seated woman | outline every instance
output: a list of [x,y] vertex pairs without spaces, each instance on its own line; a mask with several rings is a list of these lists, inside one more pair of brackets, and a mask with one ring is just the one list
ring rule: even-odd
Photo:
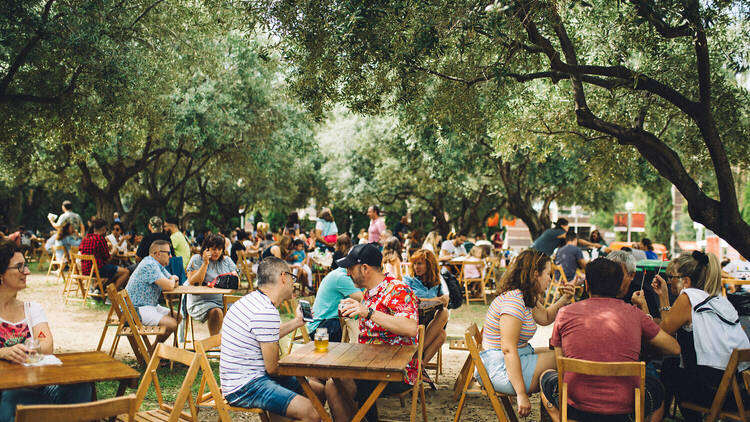
[[288,260],[289,256],[291,252],[292,240],[289,236],[282,235],[279,240],[270,244],[262,251],[261,256],[261,260],[266,258],[270,256],[274,256],[280,259]]
[[434,254],[436,254],[439,252],[442,238],[437,231],[430,231],[426,237],[422,245],[422,249],[428,250]]
[[[12,241],[2,240],[0,244],[0,320],[2,324],[0,331],[0,358],[15,364],[26,363],[28,350],[24,344],[27,339],[34,338],[40,342],[40,354],[53,354],[53,338],[43,310],[38,302],[25,302],[17,299],[17,294],[26,287],[26,279],[30,272],[20,248]],[[71,404],[92,401],[92,384],[72,384],[70,385],[54,385],[37,388],[26,388],[3,391],[0,397],[0,421],[14,421],[17,404]]]
[[399,280],[403,280],[403,276],[401,268],[401,251],[402,249],[400,240],[396,236],[392,236],[384,241],[384,245],[382,253],[382,265],[384,273]]
[[352,246],[352,243],[350,238],[347,234],[343,234],[337,237],[336,246],[333,256],[331,270],[338,268],[336,261],[346,256]]
[[439,265],[436,257],[430,250],[420,249],[413,254],[410,260],[414,276],[404,275],[404,281],[412,290],[422,303],[439,303],[444,306],[436,311],[433,318],[426,326],[424,350],[424,361],[428,363],[444,343],[447,337],[445,329],[449,316],[449,312],[446,308],[449,302],[449,290],[439,271]]
[[330,209],[328,208],[323,208],[320,213],[315,227],[315,231],[317,242],[317,246],[325,248],[331,251],[333,251],[335,247],[338,234],[338,230]]
[[295,239],[293,242],[293,249],[289,255],[288,263],[292,269],[295,276],[297,276],[298,280],[307,280],[308,287],[312,288],[313,282],[312,272],[309,266],[305,250],[305,242],[301,239]]
[[[684,419],[688,422],[702,421],[700,413],[681,407],[682,402],[690,402],[709,407],[715,395],[733,349],[740,348],[750,348],[750,343],[739,322],[738,313],[726,297],[722,296],[721,272],[718,260],[713,253],[694,252],[682,254],[666,267],[671,291],[678,296],[674,303],[670,306],[667,282],[656,274],[652,286],[659,299],[661,314],[660,327],[670,335],[675,335],[680,345],[682,366],[665,364],[662,371],[662,379],[667,389],[675,392]],[[632,301],[648,314],[648,307],[641,294],[635,293]],[[725,408],[736,409],[736,404],[730,393],[725,403]],[[748,363],[740,363],[737,375],[749,367]],[[746,395],[744,401],[747,407],[748,399]],[[739,378],[740,386],[744,382]]]
[[[212,281],[220,275],[231,273],[237,276],[238,272],[236,265],[229,256],[225,255],[225,240],[222,235],[212,234],[205,237],[202,246],[200,255],[192,255],[187,268],[188,284],[193,285],[203,285]],[[210,335],[214,335],[220,332],[223,320],[223,296],[219,294],[191,295],[187,299],[187,307],[188,313],[192,318],[202,322],[207,322]]]
[[[526,418],[530,413],[529,393],[539,392],[539,377],[544,370],[556,368],[555,353],[547,348],[534,348],[528,343],[536,331],[537,323],[545,326],[553,323],[559,309],[570,303],[574,293],[573,285],[569,283],[561,287],[562,295],[558,301],[546,308],[544,306],[544,294],[550,282],[551,261],[548,255],[534,249],[526,249],[512,262],[500,281],[499,293],[490,306],[484,323],[483,350],[480,355],[495,390],[505,394],[516,395],[519,416]],[[475,377],[481,385],[481,380],[475,372]]]

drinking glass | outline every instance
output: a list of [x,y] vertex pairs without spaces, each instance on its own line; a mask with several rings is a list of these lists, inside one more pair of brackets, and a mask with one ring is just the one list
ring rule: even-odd
[[25,342],[25,345],[27,349],[27,363],[36,363],[40,361],[42,356],[41,355],[41,346],[38,340],[32,338],[28,338]]
[[314,340],[315,352],[328,352],[328,346],[329,336],[326,328],[318,327],[315,333]]

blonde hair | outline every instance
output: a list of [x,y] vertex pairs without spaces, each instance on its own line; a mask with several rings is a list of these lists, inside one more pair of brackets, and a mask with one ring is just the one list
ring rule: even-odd
[[[480,246],[474,245],[476,246],[472,247],[469,253],[470,256],[481,259],[485,258],[485,249]],[[477,251],[479,251],[478,255]]]
[[670,262],[667,267],[667,272],[675,273],[681,276],[690,278],[692,287],[700,289],[711,295],[718,295],[722,293],[721,272],[721,267],[717,258],[712,252],[704,253],[700,251],[693,251],[689,253],[684,253]]
[[440,234],[436,231],[430,231],[424,240],[422,248],[424,248],[424,245],[428,245],[428,244],[432,246],[434,251],[438,251],[440,250],[440,246],[438,240],[440,236]]

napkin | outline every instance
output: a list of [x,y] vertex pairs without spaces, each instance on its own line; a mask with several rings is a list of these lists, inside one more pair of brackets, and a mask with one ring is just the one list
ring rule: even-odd
[[62,361],[55,356],[51,354],[47,355],[42,355],[41,361],[34,363],[24,363],[24,366],[39,366],[58,365],[62,365]]

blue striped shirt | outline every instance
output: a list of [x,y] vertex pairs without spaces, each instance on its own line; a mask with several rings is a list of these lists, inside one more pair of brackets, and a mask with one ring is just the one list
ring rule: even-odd
[[281,322],[279,313],[269,298],[257,290],[246,295],[232,306],[223,320],[221,348],[220,376],[222,391],[225,396],[236,391],[249,382],[266,374],[265,365],[259,343],[278,342]]

